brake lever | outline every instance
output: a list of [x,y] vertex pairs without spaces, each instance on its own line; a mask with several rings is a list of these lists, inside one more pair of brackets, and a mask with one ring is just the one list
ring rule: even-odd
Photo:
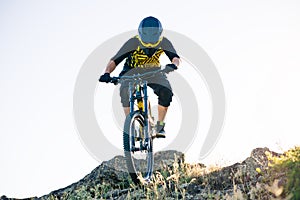
[[119,77],[112,77],[110,82],[114,84],[115,85],[117,85],[119,81]]

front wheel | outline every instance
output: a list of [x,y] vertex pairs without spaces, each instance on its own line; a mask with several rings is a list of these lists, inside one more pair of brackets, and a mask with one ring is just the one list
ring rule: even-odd
[[146,132],[148,127],[145,126],[145,119],[143,115],[137,110],[133,115],[129,114],[126,118],[124,126],[123,137],[123,144],[125,157],[127,165],[128,171],[134,183],[137,184],[150,181],[152,175],[153,165],[153,144],[151,136]]

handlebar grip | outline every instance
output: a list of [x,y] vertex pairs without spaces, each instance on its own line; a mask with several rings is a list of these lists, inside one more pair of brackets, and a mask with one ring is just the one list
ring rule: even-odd
[[119,80],[119,77],[112,77],[110,81],[112,83],[115,85],[117,85]]

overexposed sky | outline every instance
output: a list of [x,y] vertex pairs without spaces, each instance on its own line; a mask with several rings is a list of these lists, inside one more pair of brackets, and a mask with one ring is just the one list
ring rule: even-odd
[[[19,197],[40,196],[78,181],[91,171],[99,164],[83,147],[77,133],[73,118],[73,91],[78,72],[89,54],[103,42],[110,38],[123,32],[137,28],[141,19],[152,14],[160,19],[164,28],[184,34],[199,44],[208,54],[216,65],[224,85],[226,97],[226,118],[221,138],[211,155],[201,162],[208,164],[221,162],[230,163],[239,161],[248,156],[253,148],[266,146],[278,151],[299,144],[300,97],[299,93],[300,55],[300,3],[295,1],[264,0],[240,1],[236,0],[222,1],[169,1],[152,1],[146,5],[141,1],[116,0],[108,1],[39,1],[35,0],[23,1],[12,0],[8,1],[0,0],[0,160],[0,195]],[[193,151],[190,151],[188,157],[192,158]]]

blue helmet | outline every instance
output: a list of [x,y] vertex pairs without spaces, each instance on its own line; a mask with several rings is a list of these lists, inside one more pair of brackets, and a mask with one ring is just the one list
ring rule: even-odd
[[161,24],[159,20],[157,18],[150,16],[145,18],[140,22],[140,24],[138,30],[139,36],[141,41],[144,46],[155,46],[159,43],[163,29]]

